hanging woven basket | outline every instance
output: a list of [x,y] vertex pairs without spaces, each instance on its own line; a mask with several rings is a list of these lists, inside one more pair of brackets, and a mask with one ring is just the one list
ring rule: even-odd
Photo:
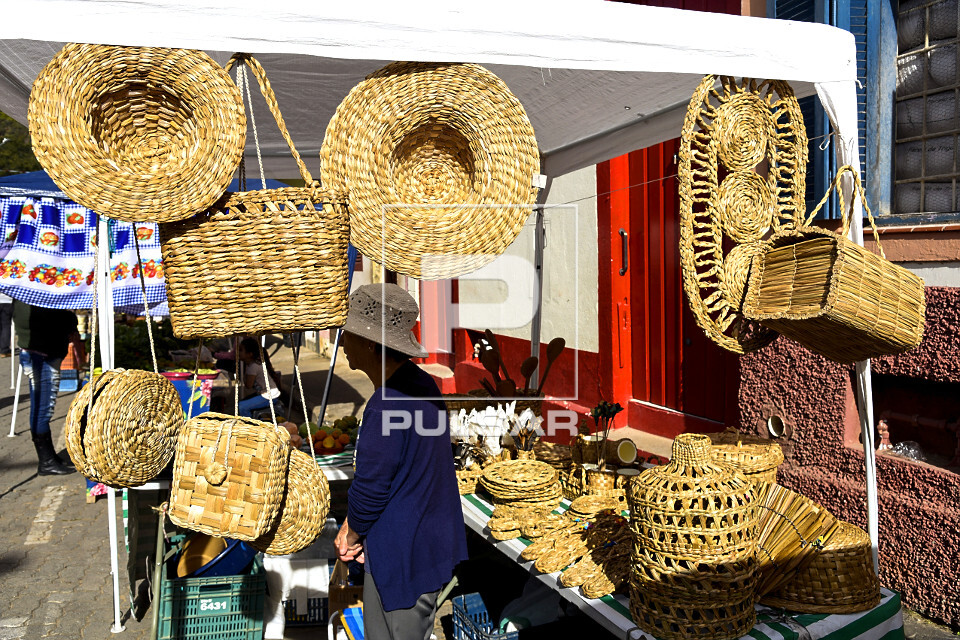
[[[154,478],[167,466],[173,456],[179,431],[184,421],[180,398],[172,384],[164,377],[151,372],[117,369],[102,375],[78,393],[68,412],[67,429],[68,452],[80,472],[89,479],[117,488],[140,486]],[[88,411],[91,389],[94,394],[93,409]]]
[[843,224],[840,233],[810,226],[778,233],[766,243],[763,251],[753,257],[743,308],[744,315],[800,343],[812,351],[840,363],[851,363],[884,355],[898,354],[916,347],[922,339],[925,325],[925,294],[923,281],[910,271],[885,259],[875,224],[864,198],[863,188],[855,171],[849,165],[842,167],[822,200],[809,216],[808,225],[839,184],[846,171],[852,174],[855,192],[861,199],[871,224],[880,256],[847,239],[852,208],[840,197]]
[[881,598],[879,581],[874,569],[869,535],[857,526],[841,521],[826,538],[822,549],[792,580],[761,599],[762,604],[798,612],[824,614],[848,614],[868,610],[877,606]]
[[189,219],[160,225],[160,236],[173,334],[182,339],[292,332],[342,326],[346,319],[347,303],[349,222],[346,192],[322,188],[313,179],[299,155],[286,128],[273,91],[260,64],[250,56],[238,54],[231,58],[228,69],[241,60],[249,65],[307,186],[226,193],[208,210]]
[[705,75],[689,104],[681,136],[678,173],[681,220],[680,249],[684,287],[694,318],[710,339],[725,349],[743,354],[763,347],[777,337],[774,332],[744,318],[740,311],[742,289],[753,250],[737,248],[756,245],[771,232],[798,227],[803,217],[807,139],[798,102],[788,82],[773,80],[762,81]]
[[110,218],[131,222],[181,220],[207,208],[223,194],[241,160],[245,142],[246,122],[240,93],[225,71],[202,51],[174,49],[77,44],[67,44],[41,71],[31,89],[28,114],[33,151],[41,165],[69,198]]
[[472,271],[494,260],[515,240],[529,216],[537,195],[533,177],[539,173],[539,152],[532,127],[522,105],[498,77],[476,64],[419,63],[397,62],[380,69],[358,84],[339,106],[327,128],[321,151],[323,182],[347,186],[351,196],[351,240],[361,253],[401,274],[420,279],[452,278]]
[[177,442],[168,515],[177,526],[213,535],[253,541],[270,532],[278,516],[286,485],[287,468],[290,454],[289,433],[283,428],[256,420],[211,412],[207,412],[191,419],[184,426]]
[[311,545],[321,535],[330,506],[330,491],[327,479],[313,457],[297,450],[291,450],[285,490],[280,509],[280,514],[270,531],[251,543],[253,547],[271,555],[283,555],[297,552]]

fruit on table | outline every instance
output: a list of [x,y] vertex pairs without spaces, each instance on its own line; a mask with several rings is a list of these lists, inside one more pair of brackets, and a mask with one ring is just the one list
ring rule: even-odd
[[351,436],[348,434],[341,434],[339,438],[339,443],[344,446],[350,444],[351,442]]
[[299,430],[300,435],[305,438],[305,437],[312,436],[319,428],[318,424],[311,422],[306,422],[300,425]]
[[332,449],[337,445],[336,441],[331,437],[329,436],[323,440],[322,443],[323,448],[328,449]]
[[335,439],[339,439],[339,438],[342,433],[341,429],[335,427],[329,435]]

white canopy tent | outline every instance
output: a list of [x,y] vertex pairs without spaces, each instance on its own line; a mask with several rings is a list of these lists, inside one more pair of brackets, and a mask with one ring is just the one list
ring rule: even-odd
[[[269,75],[292,136],[312,173],[319,175],[318,154],[327,123],[339,103],[362,77],[393,60],[482,63],[502,78],[527,109],[542,151],[542,172],[551,178],[679,135],[687,103],[704,73],[788,80],[800,97],[817,93],[833,124],[839,163],[859,167],[857,147],[855,42],[851,33],[824,25],[637,6],[594,0],[560,3],[544,0],[459,4],[438,0],[421,0],[415,3],[347,2],[224,0],[20,0],[5,10],[5,27],[0,38],[0,110],[25,124],[30,86],[40,70],[66,42],[206,49],[221,64],[236,50],[256,54]],[[876,555],[877,515],[869,362],[858,365],[863,441],[867,464],[868,526]],[[288,151],[262,103],[255,110],[267,175],[277,178],[299,177]],[[852,239],[862,244],[861,212],[853,211]],[[253,136],[248,136],[248,155],[254,159]]]

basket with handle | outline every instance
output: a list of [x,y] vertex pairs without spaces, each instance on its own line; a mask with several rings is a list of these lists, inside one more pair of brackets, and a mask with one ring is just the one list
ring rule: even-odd
[[736,428],[731,427],[722,432],[707,434],[712,443],[712,451],[714,458],[737,469],[749,480],[756,483],[762,482],[775,483],[778,467],[784,460],[784,454],[779,444],[769,439],[738,431]]
[[232,336],[236,334],[256,335],[318,329],[342,325],[346,319],[349,227],[347,193],[333,188],[322,188],[306,168],[287,130],[274,93],[258,60],[244,54],[235,54],[227,65],[228,70],[240,62],[250,67],[304,180],[305,187],[227,192],[206,211],[189,219],[160,225],[160,234],[172,327],[177,338]]
[[809,226],[776,234],[766,242],[765,250],[753,256],[743,304],[743,314],[836,362],[847,363],[908,351],[921,343],[925,324],[925,298],[923,281],[910,271],[887,260],[880,244],[879,233],[865,200],[863,188],[855,169],[847,165],[841,168],[827,192],[807,220],[808,226],[848,171],[852,175],[855,195],[859,195],[871,225],[880,255],[876,255],[848,239],[852,207],[841,196],[842,227],[840,233]]
[[188,420],[182,429],[176,448],[169,506],[169,517],[178,526],[212,535],[252,541],[270,532],[279,513],[285,487],[290,450],[288,432],[283,428],[253,419],[208,412]]

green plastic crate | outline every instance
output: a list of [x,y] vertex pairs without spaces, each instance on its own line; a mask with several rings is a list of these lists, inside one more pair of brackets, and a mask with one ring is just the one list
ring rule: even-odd
[[261,557],[258,553],[248,574],[218,577],[168,578],[166,562],[162,570],[158,640],[262,640],[266,579]]

